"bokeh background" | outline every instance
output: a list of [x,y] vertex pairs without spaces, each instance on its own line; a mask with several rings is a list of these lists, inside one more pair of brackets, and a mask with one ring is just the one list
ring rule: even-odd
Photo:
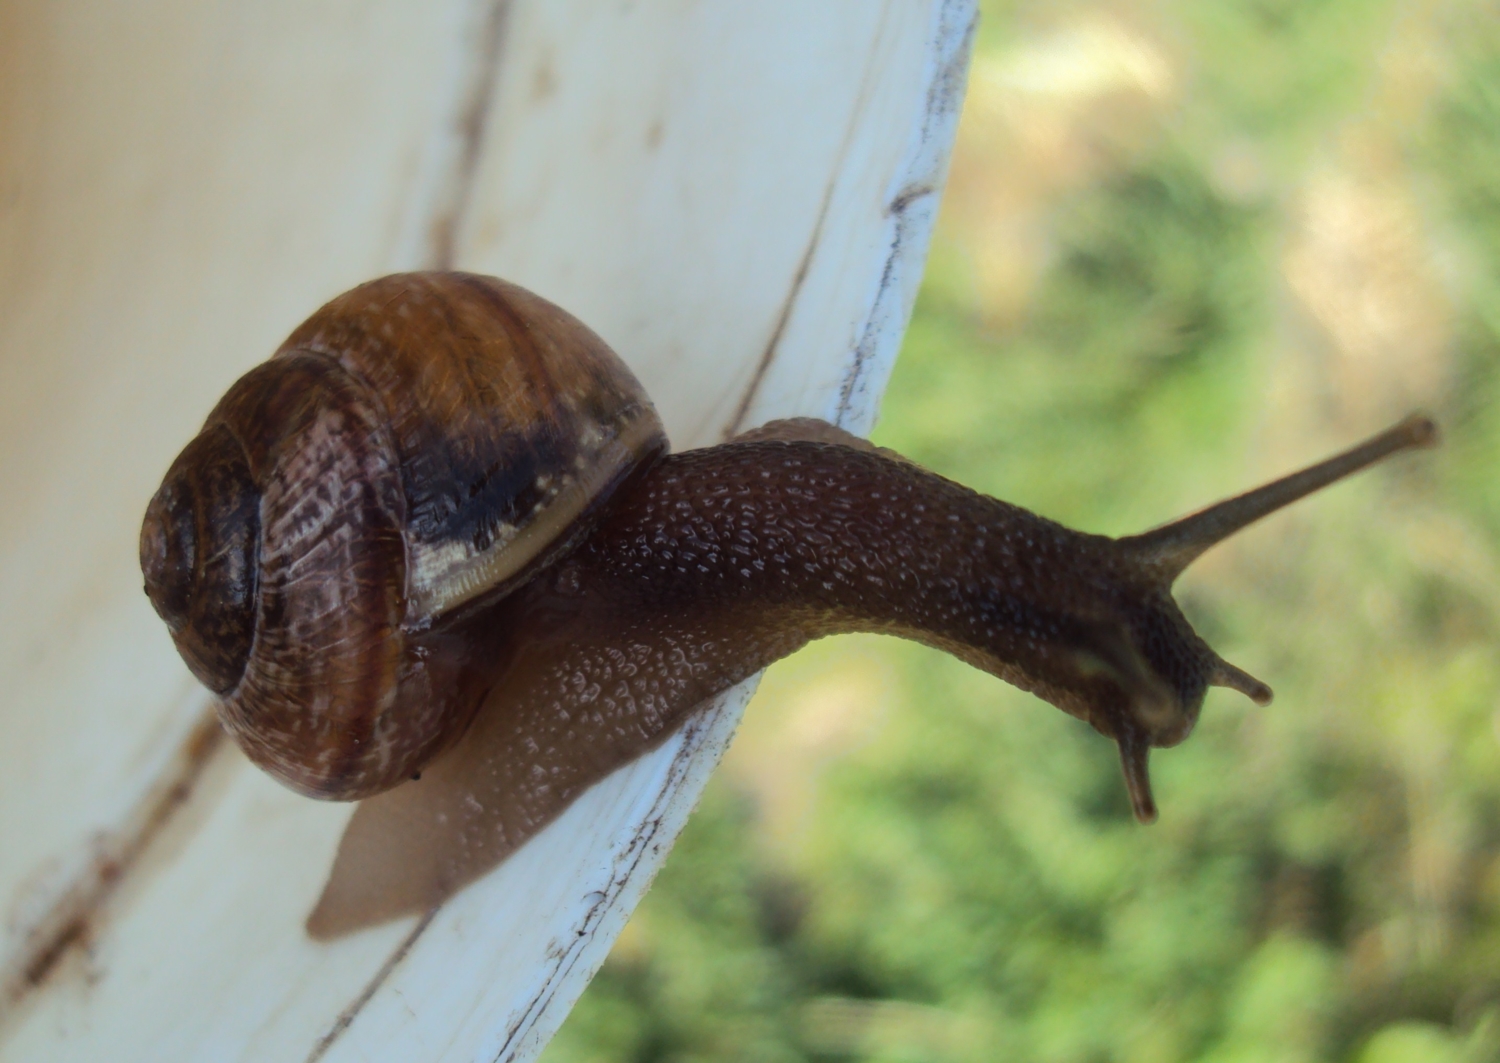
[[1162,820],[1148,829],[1132,822],[1111,743],[1049,707],[939,654],[889,639],[849,638],[819,643],[770,671],[722,771],[604,968],[544,1057],[547,1063],[745,1060],[1476,1063],[1500,1059],[1500,354],[1500,7],[1471,0],[1123,0],[1113,3],[986,3],[950,183],[924,289],[874,438],[955,479],[1090,532],[1131,534],[1321,456],[1422,407],[1440,417],[1447,443],[1332,489],[1210,553],[1179,583],[1179,600],[1210,643],[1278,691],[1269,710],[1216,690],[1191,741],[1152,760]]

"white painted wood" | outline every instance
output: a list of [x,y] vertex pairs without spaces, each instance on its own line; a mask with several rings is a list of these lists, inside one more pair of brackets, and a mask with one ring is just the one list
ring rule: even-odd
[[455,107],[448,71],[465,51],[466,0],[430,4],[329,2],[208,5],[160,0],[125,5],[65,0],[53,4],[0,6],[0,490],[0,787],[0,906],[7,926],[0,957],[15,957],[38,913],[119,846],[116,835],[157,783],[207,704],[169,647],[141,593],[136,543],[143,500],[226,387],[269,352],[323,298],[393,266],[393,242],[427,145]]
[[[655,873],[734,729],[749,686],[729,695],[661,749],[605,780],[511,859],[420,923],[409,920],[319,944],[302,933],[349,810],[296,798],[248,767],[236,751],[195,737],[204,706],[140,592],[134,545],[140,514],[162,471],[224,388],[329,295],[384,270],[447,262],[520,280],[575,311],[619,349],[653,392],[678,447],[701,443],[773,416],[815,412],[867,429],[909,310],[954,123],[973,12],[970,0],[603,4],[580,0],[195,5],[149,0],[126,7],[70,0],[43,8],[0,7],[0,492],[0,735],[0,900],[8,919],[0,962],[0,1059],[531,1059],[557,1027]],[[24,979],[42,943],[76,930],[37,986]]]

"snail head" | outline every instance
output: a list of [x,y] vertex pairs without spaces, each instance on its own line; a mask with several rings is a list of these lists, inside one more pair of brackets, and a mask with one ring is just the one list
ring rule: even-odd
[[1136,818],[1149,823],[1157,816],[1147,768],[1149,748],[1173,746],[1186,738],[1197,722],[1207,686],[1233,688],[1263,706],[1272,701],[1271,687],[1220,657],[1197,635],[1170,595],[1171,587],[1180,574],[1202,553],[1251,523],[1307,495],[1401,451],[1435,446],[1439,438],[1435,423],[1416,414],[1359,445],[1312,466],[1148,532],[1116,540],[1106,540],[1101,565],[1110,572],[1098,585],[1126,586],[1128,592],[1113,598],[1104,618],[1079,624],[1054,689],[1037,691],[1116,741]]

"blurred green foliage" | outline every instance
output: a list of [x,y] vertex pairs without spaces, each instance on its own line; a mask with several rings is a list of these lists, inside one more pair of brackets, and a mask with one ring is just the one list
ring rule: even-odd
[[[734,752],[619,945],[546,1054],[547,1063],[745,1060],[1475,1063],[1500,1059],[1500,221],[1500,20],[1487,4],[1331,0],[989,7],[944,222],[876,438],[953,478],[1090,531],[1134,532],[1322,453],[1423,403],[1445,424],[1447,446],[1348,483],[1214,552],[1179,585],[1179,599],[1210,643],[1277,687],[1278,703],[1263,711],[1216,690],[1191,741],[1154,759],[1163,820],[1148,830],[1132,822],[1110,744],[1078,723],[944,656],[885,639],[820,643],[772,671]],[[1101,39],[1129,60],[1115,86],[1058,102],[1029,83],[1001,109],[1013,123],[985,130],[974,92],[1006,81],[1017,54]],[[1028,229],[1046,237],[986,274],[987,234]],[[1031,155],[1017,112],[1081,151]],[[868,719],[847,720],[873,700],[858,685],[874,669],[890,692]],[[814,741],[798,716],[822,712],[832,721]],[[985,191],[1008,179],[1022,190],[993,204]],[[1131,135],[1098,138],[1089,114]],[[809,796],[786,807],[791,779]],[[852,682],[852,701],[825,693]]]

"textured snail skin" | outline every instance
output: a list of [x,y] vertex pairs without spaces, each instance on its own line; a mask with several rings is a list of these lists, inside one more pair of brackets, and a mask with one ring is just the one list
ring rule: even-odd
[[[1216,658],[1192,633],[1168,595],[1140,585],[1105,538],[1077,533],[882,454],[824,442],[736,442],[666,457],[621,492],[592,536],[554,568],[462,626],[497,669],[488,701],[463,743],[424,772],[420,781],[364,802],[347,836],[329,891],[309,925],[322,937],[433,903],[510,852],[595,781],[657,744],[707,699],[822,635],[862,631],[895,634],[936,646],[1045,698],[1124,743],[1173,744],[1190,729]],[[1129,695],[1100,665],[1127,631],[1135,633],[1148,659],[1175,683],[1160,720],[1138,718]]]
[[621,490],[593,534],[556,567],[461,627],[496,669],[489,697],[462,742],[424,771],[420,781],[364,801],[351,821],[325,892],[307,925],[315,937],[332,936],[431,906],[499,862],[596,781],[661,741],[705,700],[817,637],[844,632],[883,632],[926,642],[1038,695],[1118,741],[1137,817],[1155,816],[1145,764],[1149,747],[1175,745],[1192,730],[1208,684],[1230,685],[1265,703],[1271,691],[1224,662],[1195,635],[1167,591],[1178,570],[1214,535],[1396,449],[1431,442],[1431,423],[1417,418],[1325,464],[1187,519],[1187,524],[1121,540],[1080,533],[960,486],[823,425],[819,437],[850,439],[852,446],[805,440],[737,442],[665,457]]

